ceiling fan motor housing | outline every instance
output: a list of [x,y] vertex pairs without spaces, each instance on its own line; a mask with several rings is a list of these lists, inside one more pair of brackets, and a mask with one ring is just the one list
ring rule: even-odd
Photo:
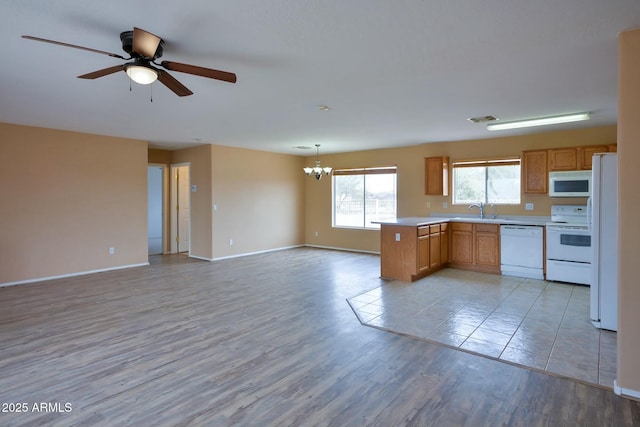
[[[143,57],[138,53],[133,51],[133,31],[125,31],[120,34],[120,38],[122,43],[122,49],[128,54],[132,57],[137,58]],[[163,53],[164,39],[163,41],[161,38],[153,58],[149,58],[147,59],[154,60],[161,57]]]

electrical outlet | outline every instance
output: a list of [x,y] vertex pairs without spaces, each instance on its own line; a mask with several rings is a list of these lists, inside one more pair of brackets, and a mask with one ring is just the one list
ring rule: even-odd
[[426,207],[427,209],[431,208],[431,204],[430,201],[427,201],[426,203]]
[[534,210],[534,204],[532,203],[526,203],[525,206],[525,210],[530,211]]
[[318,231],[315,231],[314,235],[315,233],[315,237],[318,237],[319,235]]
[[229,245],[232,246],[233,246],[233,239],[229,239]]
[[395,241],[399,241],[401,240],[400,236],[402,235],[399,233],[395,233]]
[[446,209],[448,208],[448,202],[443,202],[442,205],[443,208]]
[[109,255],[114,255],[115,253],[115,248],[113,247],[109,247]]

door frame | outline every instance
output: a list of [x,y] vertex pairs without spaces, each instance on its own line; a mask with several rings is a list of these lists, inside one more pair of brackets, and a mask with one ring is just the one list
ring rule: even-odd
[[[166,164],[158,163],[148,163],[148,167],[159,167],[162,171],[162,181],[161,210],[162,220],[161,218],[162,228],[162,254],[167,254],[167,241],[168,219],[167,211],[168,207],[167,189],[168,175],[168,168]],[[147,199],[147,208],[149,203]],[[149,184],[147,182],[147,187]]]
[[[176,172],[178,168],[184,167],[188,168],[189,183],[191,183],[191,173],[190,162],[184,162],[180,163],[175,163],[170,165],[169,179],[170,181],[170,204],[169,208],[170,228],[170,253],[174,254],[179,253],[179,248],[176,239],[178,231],[177,226],[179,219],[176,213],[176,207],[178,203],[178,185]],[[190,256],[191,242],[191,211],[189,217],[189,224],[188,228],[189,240],[189,245],[186,253]],[[187,197],[187,202],[189,206],[189,210],[191,210],[191,195],[189,190]]]

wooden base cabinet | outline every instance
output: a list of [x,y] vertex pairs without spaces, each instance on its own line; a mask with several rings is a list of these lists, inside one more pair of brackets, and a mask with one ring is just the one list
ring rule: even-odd
[[449,223],[441,223],[440,226],[440,262],[443,266],[448,264],[449,260]]
[[446,265],[448,257],[448,223],[414,226],[381,225],[381,277],[407,281],[414,281],[426,276],[440,269]]
[[451,256],[450,261],[452,265],[458,265],[462,264],[467,265],[472,265],[474,260],[473,255],[473,224],[469,223],[451,223]]
[[499,224],[467,223],[450,223],[451,233],[450,266],[456,268],[500,274],[500,245]]

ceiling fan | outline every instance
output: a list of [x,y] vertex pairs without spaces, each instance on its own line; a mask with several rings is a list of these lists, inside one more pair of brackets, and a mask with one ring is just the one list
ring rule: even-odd
[[27,35],[23,35],[22,38],[74,48],[102,54],[121,59],[129,62],[99,70],[78,76],[78,78],[89,79],[94,79],[121,71],[125,71],[131,79],[140,84],[149,84],[157,79],[163,84],[179,96],[186,96],[194,94],[166,71],[156,67],[161,67],[167,70],[181,72],[228,82],[236,83],[236,75],[232,73],[198,66],[169,61],[155,62],[163,55],[164,40],[153,34],[134,26],[133,31],[125,31],[120,34],[123,50],[130,56],[127,58],[118,54],[77,45]]

